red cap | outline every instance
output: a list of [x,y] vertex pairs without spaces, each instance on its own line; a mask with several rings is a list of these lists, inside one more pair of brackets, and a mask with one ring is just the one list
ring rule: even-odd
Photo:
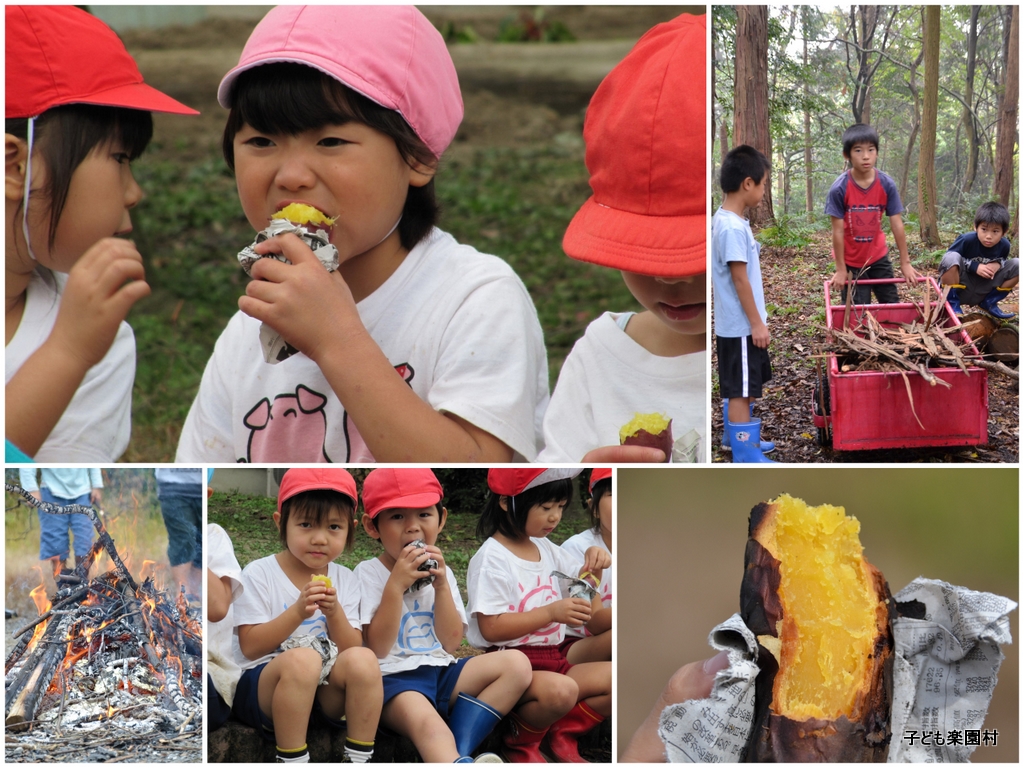
[[378,468],[370,472],[364,480],[362,492],[363,502],[366,513],[374,519],[382,510],[396,508],[424,508],[437,504],[443,496],[443,489],[431,469],[407,468]]
[[349,471],[341,468],[327,467],[307,468],[293,468],[286,471],[281,481],[278,495],[277,512],[281,512],[282,503],[300,493],[313,490],[332,490],[348,496],[355,505],[359,504],[355,482]]
[[586,162],[593,194],[575,215],[564,236],[563,249],[572,258],[630,272],[659,277],[688,277],[706,272],[706,64],[705,15],[683,15],[650,29],[601,83],[588,106],[585,122]]
[[516,496],[531,488],[553,481],[575,477],[581,473],[583,469],[561,468],[541,468],[526,467],[522,468],[489,468],[487,477],[488,487],[495,493],[506,496]]
[[35,118],[52,107],[78,103],[180,114],[200,114],[146,84],[135,62],[113,30],[96,17],[73,6],[9,6],[5,8],[6,37],[5,118]]
[[596,468],[591,471],[589,482],[589,488],[592,494],[595,486],[599,481],[606,479],[610,479],[612,475],[612,471],[611,468]]

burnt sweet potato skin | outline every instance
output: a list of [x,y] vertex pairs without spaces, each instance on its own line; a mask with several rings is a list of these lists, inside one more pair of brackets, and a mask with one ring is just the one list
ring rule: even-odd
[[[892,695],[894,645],[891,628],[896,607],[884,577],[877,569],[866,563],[879,599],[879,607],[876,616],[876,638],[867,676],[853,710],[853,721],[842,715],[835,720],[811,719],[797,721],[773,711],[772,704],[779,660],[759,642],[758,651],[759,673],[756,680],[753,725],[744,753],[745,762],[886,762],[891,735],[889,729]],[[745,569],[741,589],[741,616],[754,635],[778,638],[783,614],[783,602],[779,594],[781,580],[780,563],[765,546],[773,541],[773,504],[763,503],[752,509],[745,558]]]
[[671,429],[667,428],[658,434],[652,434],[646,430],[641,429],[629,436],[623,441],[622,445],[631,445],[661,449],[665,453],[667,460],[672,456],[673,444]]

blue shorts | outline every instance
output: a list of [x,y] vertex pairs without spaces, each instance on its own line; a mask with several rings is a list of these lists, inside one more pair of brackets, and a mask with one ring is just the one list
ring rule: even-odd
[[222,726],[230,717],[231,713],[231,709],[217,690],[213,682],[212,678],[208,673],[207,678],[207,692],[208,696],[207,709],[208,714],[207,719],[211,731],[216,730]]
[[[231,711],[235,718],[249,726],[258,730],[266,741],[276,742],[272,718],[261,710],[258,700],[258,684],[259,678],[269,661],[256,667],[243,671],[237,685],[234,699]],[[316,715],[317,719],[331,727],[340,728],[346,728],[344,721],[333,721],[322,712],[318,701],[314,699],[313,710],[309,717]]]
[[382,677],[384,704],[399,694],[408,691],[417,691],[428,699],[442,717],[447,720],[451,695],[469,658],[462,658],[446,666],[432,666],[424,665],[412,670],[389,674]]
[[[38,514],[40,523],[40,561],[59,556],[63,560],[68,557],[70,549],[69,531],[74,534],[74,548],[76,557],[84,557],[89,551],[92,545],[94,526],[89,517],[84,514],[53,514],[40,511]],[[85,494],[75,499],[66,499],[53,496],[47,487],[41,487],[40,492],[42,501],[63,506],[76,504],[88,507],[91,503],[90,494]]]
[[175,484],[158,484],[158,498],[168,537],[168,558],[172,567],[191,562],[194,568],[203,569],[202,554],[202,487],[187,485],[177,488]]

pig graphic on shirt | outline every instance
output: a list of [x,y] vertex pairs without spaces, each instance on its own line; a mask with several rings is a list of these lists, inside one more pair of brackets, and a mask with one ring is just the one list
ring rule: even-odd
[[[333,461],[327,450],[328,428],[326,405],[329,397],[300,383],[294,391],[277,395],[271,400],[264,396],[244,416],[243,423],[250,431],[244,462],[297,462],[320,463]],[[342,411],[342,428],[346,445],[346,454],[343,460],[348,463],[367,463],[375,461],[366,444],[348,413]],[[395,370],[407,384],[411,382],[415,372],[410,364],[405,363],[395,366]]]

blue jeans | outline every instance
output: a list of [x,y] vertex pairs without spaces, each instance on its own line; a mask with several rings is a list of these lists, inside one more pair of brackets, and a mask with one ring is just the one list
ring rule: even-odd
[[203,569],[202,554],[202,486],[158,484],[158,497],[168,536],[168,558],[172,567],[191,562],[198,569]]
[[[39,511],[40,529],[40,559],[44,560],[56,557],[66,560],[70,551],[69,531],[74,537],[74,549],[76,557],[84,557],[89,551],[92,545],[94,528],[92,521],[85,514],[53,514]],[[53,496],[47,487],[41,487],[41,501],[64,506],[75,504],[90,506],[90,494],[86,494],[76,499],[65,499]]]

